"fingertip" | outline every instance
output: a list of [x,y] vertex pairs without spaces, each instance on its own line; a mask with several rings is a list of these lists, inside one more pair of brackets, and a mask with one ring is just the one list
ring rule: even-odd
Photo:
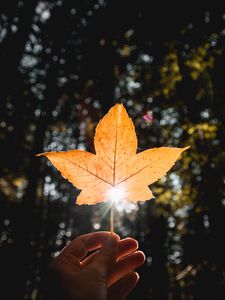
[[138,273],[137,272],[133,272],[131,273],[133,278],[137,283],[139,281],[140,277]]
[[100,234],[105,235],[105,236],[107,239],[111,237],[115,238],[116,240],[120,240],[121,239],[119,235],[117,233],[109,231],[98,231],[95,233]]
[[138,242],[134,239],[129,237],[128,238],[122,239],[119,241],[120,246],[122,247],[131,249],[133,251],[137,250],[139,245],[138,246]]
[[132,271],[126,275],[125,278],[134,285],[136,285],[138,282],[140,278],[139,274],[135,271]]
[[118,242],[120,240],[120,236],[117,234],[113,232],[111,232],[111,236],[114,237]]
[[134,252],[138,254],[139,259],[142,264],[144,264],[146,259],[144,252],[143,252],[139,250],[138,251]]
[[138,241],[136,239],[129,237],[124,239],[125,241],[129,241],[129,244],[130,242],[133,246],[134,247],[137,249],[138,249],[139,245]]

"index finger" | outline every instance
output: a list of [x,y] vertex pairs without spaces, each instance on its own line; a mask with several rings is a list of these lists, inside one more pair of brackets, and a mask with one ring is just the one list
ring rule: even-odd
[[95,232],[83,235],[80,236],[76,238],[63,250],[63,254],[67,254],[72,255],[79,259],[80,260],[85,257],[88,251],[92,251],[98,249],[102,244],[102,243],[113,235],[118,241],[120,238],[117,234],[105,231],[100,231],[102,232]]
[[[117,261],[123,257],[128,255],[137,250],[138,246],[138,242],[134,239],[130,238],[126,238],[118,241],[118,251],[117,255],[116,260]],[[82,266],[84,267],[91,263],[96,257],[98,255],[98,251],[96,251],[88,256],[83,260],[82,261]]]

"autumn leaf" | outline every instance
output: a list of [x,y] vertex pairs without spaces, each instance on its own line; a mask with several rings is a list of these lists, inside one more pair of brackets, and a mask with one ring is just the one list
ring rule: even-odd
[[[77,204],[94,204],[109,201],[112,195],[118,196],[127,201],[143,201],[155,198],[148,186],[156,181],[160,178],[165,175],[179,157],[182,152],[190,147],[178,148],[163,147],[149,149],[136,154],[137,148],[137,139],[133,123],[122,104],[117,104],[99,121],[95,132],[94,143],[96,154],[80,150],[74,150],[63,152],[48,152],[39,154],[36,156],[46,156],[61,173],[63,177],[72,183],[78,189],[82,190],[77,199]],[[120,191],[120,193],[111,193],[116,191]]]

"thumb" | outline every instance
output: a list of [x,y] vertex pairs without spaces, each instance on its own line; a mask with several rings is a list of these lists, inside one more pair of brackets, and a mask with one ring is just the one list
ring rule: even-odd
[[101,249],[100,249],[98,254],[94,260],[92,264],[92,266],[106,276],[108,275],[114,263],[115,263],[118,250],[118,244],[117,242],[118,238],[117,236],[112,234],[112,235],[108,237],[102,245]]

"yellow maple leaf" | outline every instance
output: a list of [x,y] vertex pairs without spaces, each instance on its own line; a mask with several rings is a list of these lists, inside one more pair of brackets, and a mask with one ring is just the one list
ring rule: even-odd
[[190,147],[178,148],[165,147],[149,149],[136,154],[137,148],[137,139],[133,123],[122,104],[116,104],[99,122],[96,128],[94,142],[96,154],[80,150],[74,150],[63,152],[48,152],[39,154],[36,156],[46,156],[61,173],[63,177],[72,183],[78,189],[82,190],[77,199],[77,204],[94,204],[108,201],[113,197],[118,197],[123,200],[132,201],[143,201],[155,198],[148,186],[166,174],[168,170],[172,167],[182,152]]

